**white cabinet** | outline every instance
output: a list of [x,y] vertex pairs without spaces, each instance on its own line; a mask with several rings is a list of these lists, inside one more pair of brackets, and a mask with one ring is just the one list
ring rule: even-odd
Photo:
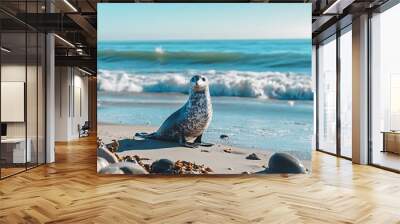
[[8,138],[6,139],[2,139],[1,141],[2,147],[5,147],[9,150],[4,150],[12,153],[12,163],[20,163],[31,162],[32,153],[31,152],[31,146],[32,144],[31,139],[27,138],[27,143],[26,152],[25,149],[25,138]]

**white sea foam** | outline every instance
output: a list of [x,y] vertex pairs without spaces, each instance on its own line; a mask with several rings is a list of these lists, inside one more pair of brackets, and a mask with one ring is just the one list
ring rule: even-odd
[[161,47],[163,46],[160,46],[155,48],[155,52],[159,54],[163,54],[164,52],[163,48]]
[[[201,73],[208,77],[210,85],[210,93],[214,96],[228,96],[251,97],[261,97],[273,99],[292,100],[313,100],[312,83],[310,76],[295,74],[288,74],[276,72],[247,72],[231,71],[224,73],[220,73],[213,70]],[[155,92],[178,93],[188,93],[188,83],[190,79],[197,72],[179,73],[147,74],[146,75],[127,73],[123,71],[118,71],[100,70],[98,78],[98,88],[100,91],[121,92]]]

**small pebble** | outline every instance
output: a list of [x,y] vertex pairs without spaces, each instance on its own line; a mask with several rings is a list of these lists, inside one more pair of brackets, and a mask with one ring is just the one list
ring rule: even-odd
[[228,135],[222,134],[220,135],[220,139],[224,139],[228,138]]
[[213,170],[209,167],[207,167],[204,169],[208,172],[213,172]]
[[233,151],[229,148],[227,149],[222,150],[227,153],[231,153]]
[[251,160],[261,160],[258,155],[257,155],[254,153],[250,154],[246,157],[246,159]]

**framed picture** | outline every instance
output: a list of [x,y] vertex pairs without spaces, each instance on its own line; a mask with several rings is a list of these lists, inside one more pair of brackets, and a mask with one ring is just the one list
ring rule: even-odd
[[174,175],[304,173],[310,172],[311,146],[313,131],[313,85],[311,75],[311,4],[120,4],[100,3],[98,7],[98,148],[97,169],[100,174],[132,174],[137,175],[156,174]]

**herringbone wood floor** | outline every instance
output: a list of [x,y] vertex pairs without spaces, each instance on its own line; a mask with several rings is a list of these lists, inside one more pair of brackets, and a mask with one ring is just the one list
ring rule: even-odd
[[7,179],[0,181],[0,223],[172,223],[375,223],[400,223],[400,175],[375,168],[366,166],[353,165],[348,161],[317,152],[313,153],[313,171],[311,175],[240,177],[216,177],[156,178],[117,176],[99,177],[96,173],[96,164],[95,137],[90,137],[83,140],[69,143],[57,144],[57,163],[40,167]]

